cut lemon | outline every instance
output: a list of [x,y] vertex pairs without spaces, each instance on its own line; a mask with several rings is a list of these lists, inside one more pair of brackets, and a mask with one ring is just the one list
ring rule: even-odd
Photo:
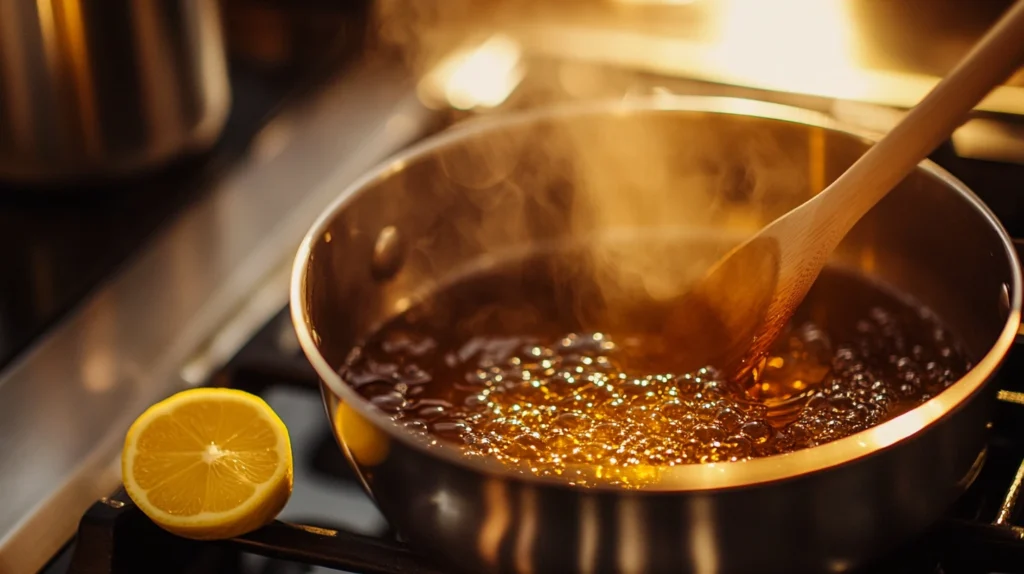
[[291,493],[293,476],[291,448],[286,427],[268,405],[259,397],[237,390],[213,388],[200,388],[181,392],[149,408],[129,428],[122,453],[122,470],[125,489],[137,506],[160,527],[183,537],[206,540],[230,538],[249,532],[273,520],[286,503]]

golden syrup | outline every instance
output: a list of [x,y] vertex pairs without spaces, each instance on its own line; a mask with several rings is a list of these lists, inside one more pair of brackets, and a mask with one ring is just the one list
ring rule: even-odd
[[567,286],[543,257],[464,279],[392,320],[351,353],[343,378],[369,401],[411,429],[462,446],[467,456],[489,457],[542,475],[559,476],[568,467],[591,465],[625,486],[630,486],[628,469],[740,460],[774,455],[826,443],[879,424],[941,392],[971,368],[960,346],[932,313],[855,274],[827,268],[755,374],[758,379],[742,388],[728,385],[712,365],[686,374],[672,369],[679,350],[658,329],[659,305],[634,302],[629,322],[617,320],[600,329],[601,320],[581,321],[580,307],[608,305],[586,280]]

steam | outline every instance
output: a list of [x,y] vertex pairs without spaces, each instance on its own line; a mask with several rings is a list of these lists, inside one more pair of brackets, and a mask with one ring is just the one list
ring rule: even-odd
[[[458,206],[467,198],[473,210],[439,209],[463,240],[484,254],[507,253],[512,247],[548,243],[576,244],[580,248],[560,263],[561,281],[572,294],[572,307],[583,321],[627,323],[638,302],[672,303],[721,255],[779,215],[805,200],[820,178],[820,147],[805,127],[778,123],[768,130],[765,122],[737,115],[659,110],[675,105],[670,95],[638,112],[591,112],[569,109],[550,118],[488,134],[441,154],[439,163],[446,205]],[[494,35],[500,15],[512,10],[521,19],[539,7],[535,0],[462,0],[426,1],[388,0],[377,3],[380,39],[398,49],[412,69],[427,78],[452,53],[476,42],[484,46]],[[562,69],[548,74],[564,77],[572,63],[562,63]],[[559,82],[550,78],[539,83],[549,90]],[[577,289],[582,282],[596,286],[597,292]],[[557,93],[554,99],[572,98],[570,93]]]
[[578,323],[598,329],[649,330],[665,317],[649,310],[670,307],[725,252],[807,197],[820,170],[808,170],[808,163],[816,154],[813,136],[801,125],[756,120],[736,115],[673,111],[655,106],[610,103],[606,108],[589,104],[571,105],[495,130],[477,132],[464,145],[450,148],[439,156],[440,195],[448,199],[439,211],[464,244],[483,256],[504,257],[513,252],[557,244],[568,247],[552,271]]

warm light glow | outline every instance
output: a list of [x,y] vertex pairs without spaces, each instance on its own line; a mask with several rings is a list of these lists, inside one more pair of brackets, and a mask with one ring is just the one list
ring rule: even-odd
[[616,3],[636,5],[662,5],[671,6],[690,5],[698,0],[614,0]]
[[[926,403],[872,429],[874,443],[871,448],[878,449],[885,448],[901,440],[911,434],[915,429],[922,428],[929,423],[928,414],[935,414],[936,406]],[[926,411],[933,411],[932,413]]]
[[[588,62],[718,84],[743,86],[765,91],[795,93],[906,109],[917,104],[940,79],[934,76],[913,72],[869,67],[858,60],[862,42],[870,41],[870,34],[857,19],[848,0],[707,0],[692,3],[700,12],[700,23],[673,33],[657,33],[609,22],[596,24],[568,17],[565,21],[514,23],[508,25],[528,52],[561,59]],[[975,109],[982,111],[1024,115],[1024,87],[1004,85],[996,88]],[[587,89],[602,84],[597,73],[561,71],[568,91],[587,93]],[[704,17],[710,18],[704,30]]]
[[498,106],[508,98],[522,79],[521,50],[517,42],[505,35],[496,35],[474,48],[457,52],[443,61],[425,77],[421,86],[421,95],[430,100],[442,99],[456,109],[466,110],[480,107],[491,108]]
[[721,4],[719,41],[711,49],[711,61],[725,73],[759,83],[782,87],[788,91],[816,93],[824,91],[851,94],[861,91],[864,82],[853,60],[850,34],[852,26],[844,1],[838,0],[723,0]]

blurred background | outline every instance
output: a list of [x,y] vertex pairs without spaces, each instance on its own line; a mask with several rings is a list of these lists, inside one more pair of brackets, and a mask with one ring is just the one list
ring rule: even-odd
[[[884,129],[893,116],[864,106],[845,106],[846,102],[896,108],[912,106],[952,66],[1010,3],[1000,0],[974,2],[815,0],[727,0],[485,1],[459,0],[444,2],[385,1],[375,5],[377,36],[383,44],[396,47],[417,74],[424,77],[424,95],[461,110],[506,105],[517,84],[528,78],[517,105],[545,97],[595,97],[661,88],[672,91],[738,94],[825,110]],[[978,107],[985,112],[1017,117],[1024,109],[1020,73]]]

